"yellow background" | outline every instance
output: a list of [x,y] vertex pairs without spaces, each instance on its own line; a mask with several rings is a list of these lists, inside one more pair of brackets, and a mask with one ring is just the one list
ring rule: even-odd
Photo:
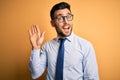
[[[31,26],[33,24],[38,24],[41,31],[45,31],[46,32],[45,36],[45,40],[44,42],[53,38],[54,37],[56,37],[56,33],[53,27],[51,27],[50,22],[49,12],[52,6],[62,0],[0,0],[0,80],[32,80],[30,75],[28,66],[29,64],[29,58],[31,50],[31,46],[29,41],[28,30]],[[74,33],[92,42],[96,52],[96,55],[98,63],[100,79],[103,80],[120,80],[120,0],[63,0],[68,2],[71,4],[71,8],[74,15],[74,22],[73,20],[74,26],[74,30],[73,28]],[[45,73],[41,78],[37,79],[40,80],[45,80]]]

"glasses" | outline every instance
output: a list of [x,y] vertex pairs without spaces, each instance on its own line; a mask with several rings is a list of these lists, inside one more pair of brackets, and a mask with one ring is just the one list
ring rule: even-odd
[[61,23],[66,19],[68,21],[72,21],[73,19],[73,14],[69,14],[66,16],[59,15],[54,18],[55,19],[57,19],[59,23]]

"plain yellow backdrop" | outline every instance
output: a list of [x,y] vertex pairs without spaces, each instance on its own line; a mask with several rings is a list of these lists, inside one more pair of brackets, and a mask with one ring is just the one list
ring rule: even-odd
[[[56,33],[53,27],[51,27],[49,14],[50,12],[51,7],[55,4],[62,1],[62,0],[0,0],[0,80],[32,80],[29,71],[29,58],[31,50],[31,46],[29,41],[28,30],[31,26],[33,24],[38,24],[41,31],[46,31],[44,43],[49,40],[50,40],[55,37],[56,37]],[[73,28],[73,32],[79,36],[80,36],[90,41],[93,45],[95,49],[98,64],[100,79],[103,80],[120,80],[120,0],[63,0],[71,4],[72,13],[74,14],[74,18],[73,23],[74,23]],[[40,80],[45,80],[45,73],[41,78],[37,79]]]

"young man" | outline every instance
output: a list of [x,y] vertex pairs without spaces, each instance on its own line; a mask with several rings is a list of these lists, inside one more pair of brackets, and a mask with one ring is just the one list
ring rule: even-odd
[[73,24],[72,22],[73,18],[73,14],[71,13],[70,6],[69,4],[65,2],[61,2],[53,6],[50,13],[51,19],[51,25],[55,28],[57,33],[57,37],[52,40],[47,42],[41,47],[41,45],[44,39],[44,32],[41,33],[39,30],[38,26],[34,25],[32,27],[29,31],[30,39],[33,49],[31,53],[30,62],[30,71],[33,79],[35,79],[41,76],[47,67],[47,80],[99,80],[97,64],[94,50],[90,42],[80,37],[79,37],[72,32]]

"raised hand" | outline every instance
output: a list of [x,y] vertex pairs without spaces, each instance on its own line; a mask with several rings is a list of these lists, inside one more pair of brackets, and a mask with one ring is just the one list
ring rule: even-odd
[[29,28],[29,35],[32,47],[34,48],[32,49],[40,49],[42,43],[44,39],[44,36],[45,32],[43,32],[41,33],[37,25],[33,25],[31,28],[30,30]]

